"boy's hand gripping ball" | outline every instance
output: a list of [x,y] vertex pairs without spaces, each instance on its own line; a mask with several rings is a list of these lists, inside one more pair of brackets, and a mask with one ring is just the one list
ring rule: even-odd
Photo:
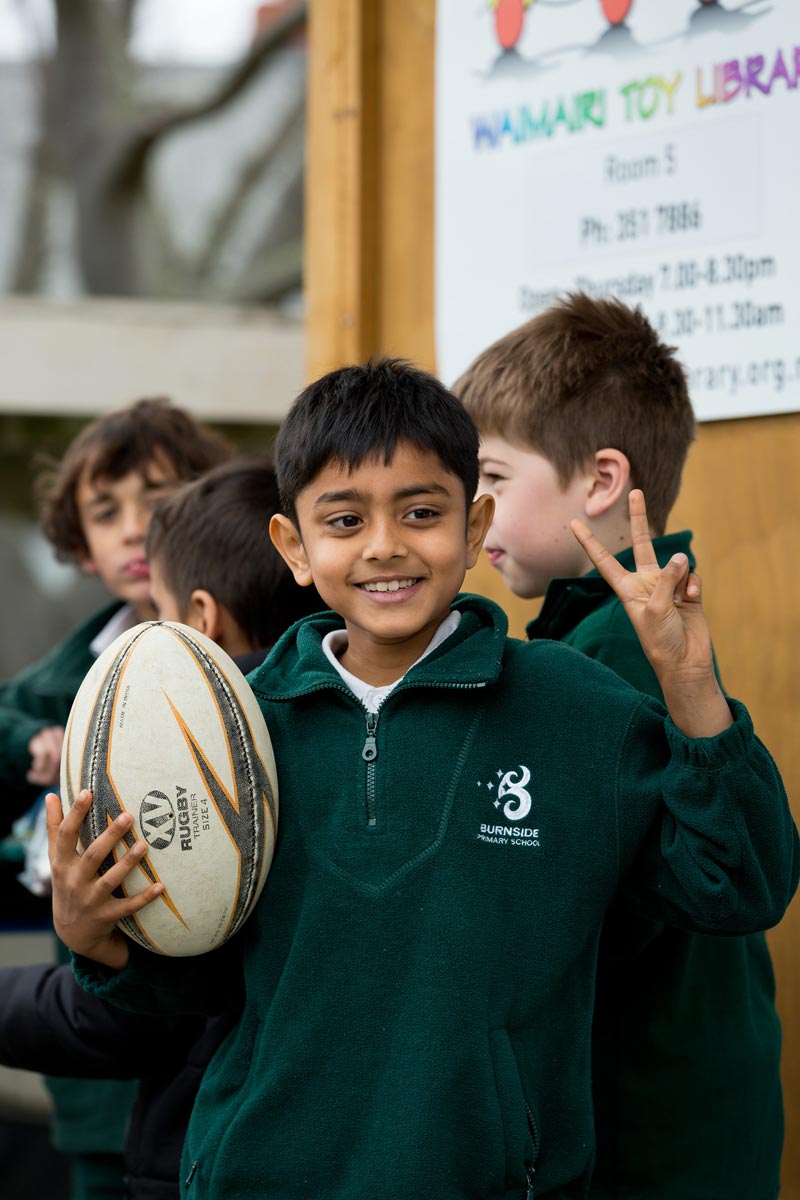
[[[274,756],[264,720],[251,689],[230,657],[205,636],[181,624],[151,621],[123,633],[97,660],[79,688],[66,728],[61,773],[61,802],[65,815],[82,789],[90,788],[94,797],[79,838],[84,849],[122,812],[130,813],[134,824],[117,847],[116,860],[139,840],[146,842],[148,851],[125,878],[123,893],[131,896],[160,881],[165,889],[159,897],[119,924],[126,934],[151,951],[174,956],[202,954],[217,947],[241,927],[262,890],[272,858],[276,833],[278,795]],[[113,864],[109,858],[100,873]]]

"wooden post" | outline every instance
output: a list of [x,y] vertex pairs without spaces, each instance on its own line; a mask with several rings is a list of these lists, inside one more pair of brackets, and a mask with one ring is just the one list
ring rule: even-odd
[[342,364],[365,359],[378,345],[380,284],[375,262],[375,247],[380,234],[380,206],[378,192],[379,145],[378,140],[380,5],[367,0],[324,0],[311,5],[309,29],[308,167],[306,189],[306,292],[309,328],[316,330],[309,342],[307,362],[309,379]]

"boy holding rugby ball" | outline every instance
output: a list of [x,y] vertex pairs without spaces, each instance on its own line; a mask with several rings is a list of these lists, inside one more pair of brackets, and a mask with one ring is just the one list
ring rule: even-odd
[[[271,519],[272,537],[300,585],[314,584],[333,612],[308,617],[286,633],[251,680],[271,732],[281,790],[281,827],[272,871],[248,924],[219,954],[169,961],[130,944],[115,923],[159,895],[158,884],[134,899],[112,895],[143,850],[137,846],[100,878],[96,869],[130,825],[123,815],[79,858],[75,847],[88,793],[63,817],[55,796],[48,803],[56,919],[85,987],[122,1006],[156,1013],[202,1011],[245,985],[243,1015],[205,1073],[190,1122],[183,1158],[183,1193],[192,1200],[403,1197],[578,1197],[594,1159],[590,1043],[597,946],[606,908],[621,887],[649,917],[727,934],[777,922],[798,883],[798,844],[782,785],[742,706],[724,697],[715,676],[699,581],[680,554],[661,569],[652,554],[642,493],[630,495],[637,562],[627,572],[580,522],[575,535],[625,604],[661,685],[668,711],[600,665],[557,643],[508,640],[504,614],[487,600],[458,593],[491,523],[493,500],[478,496],[478,433],[462,404],[432,376],[391,359],[338,370],[306,388],[289,412],[275,450],[283,513]],[[515,837],[522,824],[538,836]]]

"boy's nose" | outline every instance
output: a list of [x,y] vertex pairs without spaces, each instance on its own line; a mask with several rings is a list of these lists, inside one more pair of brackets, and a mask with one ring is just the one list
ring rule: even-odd
[[126,541],[143,541],[146,535],[150,514],[148,509],[137,506],[132,506],[123,512],[123,533]]
[[374,522],[370,528],[368,537],[363,554],[364,559],[386,561],[394,558],[406,556],[407,550],[399,531],[394,522]]

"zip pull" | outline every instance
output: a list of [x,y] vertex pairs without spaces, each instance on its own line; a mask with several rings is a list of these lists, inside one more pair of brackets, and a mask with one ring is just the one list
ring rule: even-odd
[[374,762],[377,757],[376,731],[377,727],[378,717],[378,713],[366,713],[366,722],[367,736],[362,751],[362,757],[365,762],[370,763]]
[[532,1165],[526,1164],[526,1169],[527,1189],[526,1200],[534,1200],[534,1178],[535,1170]]

